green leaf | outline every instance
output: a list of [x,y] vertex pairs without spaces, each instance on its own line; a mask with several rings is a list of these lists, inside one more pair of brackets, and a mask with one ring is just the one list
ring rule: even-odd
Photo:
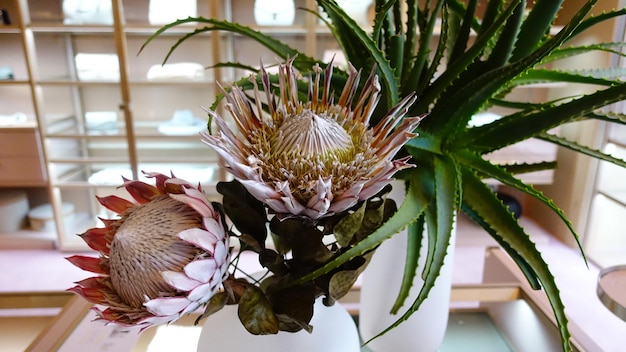
[[[487,70],[496,68],[508,63],[516,43],[526,8],[526,2],[525,0],[519,3],[511,16],[507,21],[498,39],[494,48],[489,56],[486,65]],[[494,3],[498,1],[490,1]]]
[[469,37],[470,37],[471,26],[474,20],[474,15],[476,8],[477,0],[469,0],[468,5],[464,12],[463,16],[463,20],[451,52],[450,57],[450,62],[454,62],[458,58],[464,53],[467,47]]
[[556,169],[557,163],[553,161],[549,162],[545,162],[534,163],[528,164],[529,163],[515,164],[499,164],[498,166],[502,168],[507,172],[513,174],[519,174],[531,172],[547,170],[552,169]]
[[473,210],[500,237],[499,241],[507,244],[510,251],[517,253],[516,258],[522,258],[530,266],[541,283],[554,312],[561,336],[563,350],[568,351],[572,350],[569,340],[571,336],[567,324],[567,319],[557,286],[549,269],[536,247],[524,230],[498,199],[494,194],[492,190],[470,171],[463,170],[464,203]]
[[[515,0],[483,36],[476,39],[475,43],[460,57],[441,74],[424,92],[416,104],[415,109],[419,111],[428,111],[428,106],[436,100],[446,101],[446,104],[436,104],[430,116],[422,122],[422,126],[429,130],[441,130],[444,134],[449,133],[459,125],[466,125],[462,121],[464,117],[468,119],[491,94],[503,85],[499,84],[488,92],[484,92],[480,95],[475,95],[476,89],[469,90],[475,97],[479,97],[480,103],[468,114],[458,106],[468,106],[467,101],[464,105],[460,104],[468,99],[466,91],[474,84],[475,80],[469,82],[457,81],[459,77],[476,58],[481,54],[493,35],[502,27],[507,18],[511,16],[515,4],[522,0]],[[503,82],[509,81],[504,75],[500,75]]]

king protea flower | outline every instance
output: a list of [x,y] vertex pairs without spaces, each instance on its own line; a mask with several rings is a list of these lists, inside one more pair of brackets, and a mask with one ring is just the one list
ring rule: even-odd
[[[229,242],[220,212],[216,211],[202,191],[183,180],[156,173],[145,174],[156,179],[156,187],[139,181],[125,180],[123,185],[137,204],[116,196],[97,198],[104,207],[120,215],[118,219],[103,220],[105,227],[89,229],[81,236],[91,248],[100,252],[99,258],[78,255],[67,258],[77,267],[100,275],[77,282],[78,285],[68,290],[79,294],[94,305],[100,320],[122,326],[146,328],[156,324],[172,322],[184,314],[195,310],[209,300],[221,287],[228,274]],[[102,311],[98,306],[106,306]]]
[[221,116],[209,110],[219,129],[218,134],[203,133],[203,141],[217,152],[225,168],[255,197],[279,214],[304,216],[316,219],[348,209],[358,202],[372,197],[391,181],[394,172],[414,165],[407,163],[409,158],[393,159],[398,151],[414,134],[419,118],[404,116],[415,99],[414,95],[409,95],[383,117],[377,125],[370,129],[369,122],[379,100],[380,87],[377,76],[371,73],[359,96],[355,98],[361,75],[351,65],[348,79],[339,98],[335,103],[331,90],[332,63],[328,65],[321,83],[322,68],[314,66],[315,75],[309,79],[308,101],[299,101],[297,81],[302,80],[289,61],[279,67],[279,80],[280,98],[272,93],[268,73],[261,67],[261,79],[269,112],[264,114],[256,77],[251,77],[254,87],[254,102],[236,85],[226,94],[226,108],[234,119],[238,133],[230,128]]

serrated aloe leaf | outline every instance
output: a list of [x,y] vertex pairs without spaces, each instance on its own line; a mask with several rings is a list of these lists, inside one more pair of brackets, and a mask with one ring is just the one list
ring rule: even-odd
[[609,162],[618,166],[626,168],[626,162],[622,159],[614,157],[608,154],[602,152],[598,150],[581,145],[577,143],[558,136],[546,133],[541,133],[536,137],[542,140],[550,142],[569,149],[592,157],[600,160]]
[[[621,9],[607,12],[597,15],[593,15],[581,22],[577,29],[573,32],[570,38],[574,38],[582,32],[586,30],[595,25],[603,22],[626,14],[626,7]],[[595,5],[597,0],[592,1],[588,1]]]
[[[404,62],[407,63],[411,61],[413,56],[415,52],[416,46],[417,26],[418,0],[407,0],[405,6],[407,7],[406,12],[406,26],[405,41]],[[407,70],[403,71],[403,76],[406,77],[405,73],[409,71]]]
[[591,84],[605,86],[610,86],[622,83],[621,82],[609,79],[611,76],[620,77],[626,72],[624,69],[613,69],[599,70],[595,72],[588,70],[586,71],[562,71],[542,69],[531,69],[513,80],[512,80],[511,84],[516,86],[521,85],[548,82],[563,82],[587,84]]
[[[423,302],[427,298],[439,275],[450,244],[450,240],[456,215],[458,198],[460,193],[459,186],[459,177],[457,169],[453,161],[446,158],[437,158],[434,165],[434,203],[429,204],[429,209],[431,205],[435,209],[425,214],[428,226],[428,253],[422,275],[424,283],[417,297],[408,310],[397,320],[391,325],[365,343],[365,344],[387,333],[408,319],[413,313],[417,311]],[[426,186],[428,190],[433,190],[433,188]],[[419,181],[415,181],[430,183],[426,180]],[[414,187],[413,182],[410,187]],[[405,276],[405,280],[410,279]]]
[[[456,93],[448,97],[445,104],[438,104],[438,111],[433,110],[431,117],[424,122],[439,123],[437,127],[449,132],[452,130],[461,131],[460,135],[452,134],[455,139],[466,140],[465,133],[475,133],[476,128],[467,132],[461,128],[467,124],[470,118],[483,104],[509,81],[521,73],[537,64],[540,60],[564,42],[576,28],[580,21],[586,16],[597,0],[590,0],[575,14],[570,22],[562,30],[532,53],[523,59],[488,72],[466,84],[460,91],[449,90]],[[433,97],[422,97],[424,101]],[[518,139],[508,144],[520,141]],[[525,135],[527,139],[529,135]]]
[[415,276],[416,278],[419,261],[424,232],[424,220],[422,215],[416,222],[409,225],[407,229],[407,248],[406,259],[401,286],[395,302],[394,303],[391,310],[391,314],[396,314],[403,305],[410,292]]
[[411,223],[415,221],[425,209],[428,203],[428,200],[418,185],[411,184],[408,189],[405,199],[394,215],[373,233],[339,256],[318,269],[289,283],[291,285],[297,285],[314,279],[329,272],[341,265],[358,256],[361,256],[374,249],[384,241],[396,234],[405,228]]
[[533,289],[540,289],[541,285],[536,276],[533,269],[520,254],[513,250],[509,244],[503,240],[501,236],[492,228],[490,227],[488,223],[467,204],[463,203],[461,209],[468,217],[482,228],[502,247],[518,266]]
[[509,248],[523,258],[532,269],[543,287],[555,315],[561,338],[562,346],[564,351],[572,351],[570,341],[571,336],[567,324],[568,320],[565,314],[565,309],[553,276],[542,256],[528,235],[511,214],[503,214],[506,210],[490,188],[469,170],[463,170],[464,202],[498,234],[502,242],[507,243]]
[[457,36],[450,55],[450,62],[454,62],[458,58],[464,53],[467,47],[473,21],[475,20],[474,15],[476,10],[477,0],[470,0],[464,12],[463,17],[462,23]]
[[553,161],[546,161],[544,162],[533,163],[511,164],[499,164],[498,166],[502,167],[506,172],[513,174],[519,174],[537,171],[540,171],[554,169],[557,167],[557,162]]
[[490,124],[466,130],[469,137],[465,142],[479,147],[485,152],[492,151],[523,140],[584,115],[614,102],[621,101],[626,93],[626,84],[623,84],[607,88],[554,107],[549,109],[528,114],[520,114],[514,115],[510,118],[505,117]]
[[626,54],[618,49],[625,47],[626,43],[622,42],[608,42],[606,43],[596,43],[588,45],[580,46],[575,46],[563,48],[558,48],[553,51],[541,61],[541,64],[545,64],[551,62],[575,56],[579,55],[586,54],[593,51],[602,51],[621,56],[626,56]]
[[[318,0],[318,5],[322,7],[328,16],[332,21],[330,28],[343,50],[348,60],[352,62],[356,67],[367,70],[375,65],[381,77],[380,83],[383,87],[383,93],[387,98],[386,102],[389,106],[393,106],[399,102],[398,88],[398,83],[393,69],[377,44],[368,37],[367,33],[334,2],[325,0]],[[369,60],[374,60],[371,62],[365,62]]]
[[192,31],[179,38],[175,44],[170,48],[163,61],[164,64],[176,49],[179,46],[189,38],[202,33],[214,31],[226,31],[243,35],[249,37],[270,50],[278,56],[285,60],[289,58],[297,57],[297,61],[301,66],[294,64],[298,68],[304,67],[309,68],[313,66],[318,61],[270,36],[246,26],[236,23],[211,18],[197,17],[190,17],[183,20],[179,20],[163,26],[147,39],[140,51],[154,39],[169,29],[181,24],[193,22],[210,25]]
[[512,54],[520,30],[526,7],[526,2],[525,0],[518,4],[513,14],[507,21],[487,61],[486,66],[487,70],[502,66],[508,62]]
[[[438,0],[434,7],[432,16],[422,19],[423,25],[420,25],[420,31],[418,51],[415,57],[416,58],[410,70],[407,70],[408,74],[408,78],[405,82],[420,82],[418,86],[425,86],[424,82],[425,78],[422,75],[425,70],[430,51],[430,46],[438,16],[444,4],[445,0]],[[421,113],[427,111],[423,108],[419,109],[416,107],[420,104],[415,104],[413,111],[418,111]],[[426,11],[422,11],[417,15],[427,16]],[[403,94],[405,95],[411,92],[407,89],[403,89]]]
[[466,150],[462,150],[455,154],[455,158],[457,162],[476,172],[479,172],[504,184],[519,190],[531,196],[540,201],[551,209],[563,222],[568,228],[576,241],[581,253],[586,260],[582,246],[573,225],[561,209],[555,204],[553,200],[547,197],[542,193],[530,185],[523,182],[509,173],[499,166],[495,165],[479,156]]
[[[449,0],[447,1],[446,2],[446,6],[451,10],[449,11],[453,12],[459,16],[464,17],[467,11],[467,8],[465,3],[458,0]],[[473,18],[472,22],[471,23],[471,28],[476,31],[477,31],[481,28],[481,24],[478,20],[477,18]]]
[[[452,99],[463,101],[466,100],[462,96],[462,89],[458,88],[467,86],[469,82],[461,82],[457,81],[453,87],[452,84],[482,52],[489,42],[490,37],[494,35],[502,26],[507,18],[513,13],[513,5],[520,2],[522,0],[516,0],[509,7],[487,31],[484,36],[477,38],[475,43],[460,57],[451,65],[447,67],[444,73],[435,80],[424,92],[416,104],[416,111],[427,111],[432,102],[439,99],[445,100]],[[456,126],[456,120],[460,119],[459,115],[454,113],[459,108],[451,102],[444,104],[437,104],[433,110],[432,115],[437,116],[445,116],[445,118],[430,118],[425,120],[422,125],[429,126],[425,128],[440,129],[446,129],[448,132]],[[481,98],[482,103],[494,92],[489,92],[489,94]],[[445,90],[446,95],[442,96]]]
[[492,25],[494,21],[498,14],[504,6],[504,0],[492,0],[487,2],[487,7],[483,16],[482,21],[480,25],[480,30],[478,31],[478,35],[483,35],[483,33],[488,27]]
[[511,61],[517,61],[527,56],[536,49],[543,40],[552,25],[558,11],[559,11],[564,0],[536,0],[530,12],[521,27],[517,42],[512,54]]
[[607,112],[595,111],[582,116],[586,119],[593,119],[610,122],[611,123],[622,124],[622,125],[626,124],[626,114],[617,113],[613,112]]

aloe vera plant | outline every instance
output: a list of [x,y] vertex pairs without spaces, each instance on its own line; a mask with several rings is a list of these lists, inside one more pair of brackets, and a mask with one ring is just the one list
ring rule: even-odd
[[[416,272],[417,256],[422,236],[428,236],[429,242],[427,265],[422,273],[425,283],[418,297],[390,329],[408,318],[427,297],[437,278],[447,251],[455,215],[461,211],[485,229],[514,260],[535,289],[543,288],[552,306],[560,331],[564,351],[571,349],[567,320],[555,281],[542,256],[523,228],[485,180],[492,179],[526,193],[544,203],[566,223],[577,241],[577,235],[571,223],[555,203],[533,187],[521,181],[517,174],[553,167],[553,163],[497,165],[487,160],[485,154],[531,138],[536,138],[626,167],[625,162],[550,133],[552,129],[564,124],[585,119],[599,119],[616,123],[624,123],[622,116],[605,113],[602,108],[626,98],[626,85],[605,69],[600,77],[589,72],[566,72],[552,69],[549,63],[594,51],[602,51],[621,56],[622,43],[596,43],[585,46],[572,45],[572,40],[594,25],[626,14],[626,9],[616,10],[596,16],[588,16],[598,0],[588,0],[562,28],[554,31],[554,21],[565,0],[537,0],[528,12],[525,0],[489,0],[480,19],[477,15],[478,0],[428,0],[377,0],[372,28],[363,29],[333,1],[317,0],[319,7],[325,14],[322,18],[336,39],[348,61],[363,72],[377,71],[381,85],[381,113],[387,111],[404,97],[415,92],[419,98],[408,115],[425,117],[417,129],[419,135],[407,143],[401,154],[410,156],[419,167],[403,171],[396,176],[407,182],[407,197],[398,210],[383,226],[345,253],[313,273],[299,279],[300,283],[329,272],[358,255],[363,255],[402,229],[409,228],[408,252],[404,283],[400,289],[394,311],[403,305]],[[329,63],[308,56],[261,32],[239,24],[212,18],[187,18],[162,27],[148,41],[177,25],[194,22],[204,25],[180,38],[167,56],[189,37],[208,31],[229,31],[252,38],[284,59],[294,58],[293,65],[303,73],[309,72],[315,63],[325,68]],[[568,82],[592,85],[595,91],[586,95],[539,103],[512,101],[508,95],[514,88],[531,83]],[[503,106],[512,112],[493,122],[476,127],[469,126],[471,116],[492,106]],[[252,68],[233,61],[215,65],[221,67]],[[333,80],[345,80],[347,74],[336,68]],[[242,87],[252,87],[246,78],[236,83]],[[421,223],[427,223],[427,233],[423,233]],[[379,115],[372,118],[374,124],[380,119]]]

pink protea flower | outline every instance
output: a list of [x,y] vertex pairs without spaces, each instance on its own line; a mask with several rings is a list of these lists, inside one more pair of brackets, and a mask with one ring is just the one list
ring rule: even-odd
[[300,215],[315,219],[343,211],[374,195],[390,182],[395,171],[414,166],[407,163],[409,158],[393,159],[398,150],[414,135],[413,131],[420,120],[415,117],[403,117],[416,98],[411,94],[385,115],[377,125],[370,129],[369,121],[378,103],[380,87],[377,76],[371,74],[359,96],[355,98],[361,75],[351,65],[348,79],[337,102],[333,99],[331,89],[332,64],[328,65],[321,83],[321,67],[314,67],[315,75],[308,80],[309,90],[308,101],[302,102],[298,95],[298,81],[302,80],[289,62],[279,67],[279,79],[280,99],[272,93],[268,73],[261,67],[261,74],[269,115],[262,111],[262,101],[255,77],[250,78],[254,85],[254,102],[247,97],[241,88],[235,86],[226,94],[227,109],[232,116],[238,131],[233,131],[219,114],[210,111],[219,128],[218,134],[203,133],[203,141],[217,152],[225,168],[255,197],[280,214]]
[[[145,174],[156,179],[156,187],[139,181],[125,180],[123,186],[135,200],[137,204],[116,196],[98,198],[99,202],[108,209],[120,215],[118,219],[103,220],[105,227],[88,229],[81,236],[91,248],[100,252],[100,258],[77,255],[66,258],[80,268],[100,275],[77,282],[77,286],[69,289],[94,304],[100,320],[125,327],[137,327],[144,329],[157,324],[172,322],[184,314],[195,310],[206,302],[222,287],[222,282],[228,277],[229,241],[220,212],[216,211],[201,190],[183,180],[156,173]],[[102,311],[98,305],[107,307]]]

